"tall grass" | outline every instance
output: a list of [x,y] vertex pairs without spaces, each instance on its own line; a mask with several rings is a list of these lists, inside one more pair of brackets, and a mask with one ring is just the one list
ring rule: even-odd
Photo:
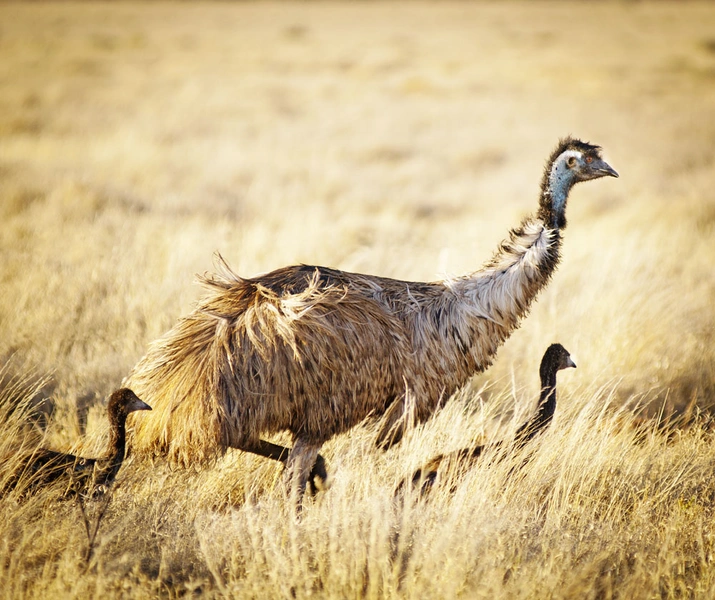
[[[195,473],[129,464],[122,472],[102,520],[91,560],[86,561],[88,541],[77,504],[60,500],[50,489],[21,500],[12,496],[2,499],[3,513],[0,581],[7,597],[172,596],[201,592],[208,597],[493,597],[498,598],[707,597],[714,592],[713,521],[715,447],[707,421],[668,435],[653,425],[637,425],[631,412],[614,408],[614,386],[561,396],[556,423],[531,446],[529,459],[513,451],[500,461],[490,455],[468,472],[447,474],[427,498],[415,493],[395,500],[395,485],[435,448],[452,449],[468,442],[492,420],[514,406],[510,393],[493,399],[485,410],[476,410],[462,399],[450,403],[435,421],[413,430],[402,446],[386,454],[374,449],[375,429],[363,426],[329,444],[325,451],[336,481],[330,492],[308,501],[298,517],[290,507],[275,467],[231,452],[213,472]],[[494,427],[494,437],[513,435],[513,421]],[[3,427],[3,440],[14,437],[17,427]],[[89,518],[99,510],[89,505]]]
[[[79,506],[52,489],[25,496],[22,487],[0,498],[0,595],[7,597],[308,597],[704,597],[713,596],[713,443],[707,414],[715,402],[715,37],[715,8],[707,3],[244,3],[0,4],[0,76],[0,440],[2,482],[22,467],[22,455],[39,445],[97,456],[107,442],[105,399],[145,351],[197,298],[192,275],[211,269],[211,254],[218,249],[238,273],[249,275],[299,261],[408,279],[428,280],[476,269],[520,218],[535,207],[542,162],[560,137],[569,133],[597,142],[622,178],[575,188],[570,201],[562,265],[520,330],[506,343],[493,367],[391,452],[377,453],[370,424],[335,439],[324,450],[334,482],[332,489],[307,503],[299,518],[288,509],[277,464],[232,451],[213,468],[199,473],[131,463],[121,471],[106,512],[91,502],[84,508],[98,536],[88,536]],[[535,406],[539,358],[553,340],[574,353],[579,370],[560,375],[558,416],[526,466],[509,475],[520,454],[450,474],[429,498],[392,499],[395,485],[427,458],[476,441],[508,438]]]

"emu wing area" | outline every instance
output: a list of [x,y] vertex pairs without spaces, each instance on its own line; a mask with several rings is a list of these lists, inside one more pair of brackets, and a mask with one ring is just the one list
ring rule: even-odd
[[233,367],[222,370],[221,381],[232,390],[227,396],[224,435],[238,434],[246,440],[263,432],[289,430],[296,436],[313,443],[322,443],[355,425],[371,414],[381,415],[396,397],[403,395],[408,381],[419,370],[409,334],[401,317],[400,296],[385,285],[400,286],[401,282],[350,274],[323,268],[302,266],[282,269],[244,283],[252,289],[241,312],[219,304],[231,300],[225,295],[216,296],[207,311],[221,313],[231,320],[220,335],[225,338],[226,358],[234,356]]
[[244,448],[255,443],[263,435],[287,430],[308,443],[320,444],[371,416],[380,416],[409,389],[417,400],[417,419],[427,418],[439,402],[474,373],[475,362],[462,345],[437,331],[450,294],[442,283],[414,283],[308,266],[287,267],[253,279],[241,279],[223,264],[219,273],[203,279],[210,292],[197,307],[161,339],[153,343],[126,383],[153,407],[153,411],[136,419],[132,448],[139,454],[168,455],[172,462],[187,465],[208,462],[229,447]]

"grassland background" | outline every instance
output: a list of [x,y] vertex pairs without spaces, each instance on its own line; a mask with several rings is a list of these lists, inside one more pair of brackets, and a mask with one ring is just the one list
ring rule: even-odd
[[[4,500],[0,576],[4,596],[175,595],[186,592],[239,597],[612,597],[707,596],[714,591],[712,506],[714,453],[708,431],[700,427],[637,441],[627,408],[636,404],[649,414],[715,406],[715,5],[708,3],[440,2],[260,3],[41,3],[0,5],[0,355],[5,379],[30,372],[43,384],[19,397],[49,398],[45,445],[98,452],[106,437],[102,403],[153,341],[188,311],[200,292],[192,277],[211,268],[211,254],[218,249],[236,271],[247,276],[298,261],[420,281],[475,270],[536,202],[543,162],[559,137],[570,133],[599,144],[621,178],[582,185],[572,192],[561,267],[520,330],[502,347],[495,365],[440,416],[385,456],[372,449],[369,426],[340,437],[324,449],[336,479],[333,489],[306,508],[299,521],[285,509],[276,466],[232,452],[212,471],[198,474],[127,469],[100,532],[90,568],[81,558],[87,541],[73,505],[54,507],[51,496]],[[424,458],[467,442],[477,433],[506,436],[534,405],[539,358],[551,341],[561,341],[576,357],[579,369],[562,375],[558,423],[521,479],[508,483],[503,465],[478,467],[459,480],[458,491],[397,510],[390,499],[393,484]],[[28,435],[17,412],[5,416],[6,447]],[[412,545],[402,568],[388,558],[395,530]],[[6,385],[4,402],[19,396]]]

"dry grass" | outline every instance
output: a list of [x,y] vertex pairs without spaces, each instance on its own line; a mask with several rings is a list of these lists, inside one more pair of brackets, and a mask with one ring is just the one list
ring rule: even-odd
[[[369,427],[337,438],[324,449],[336,483],[296,518],[287,510],[276,465],[232,452],[214,469],[200,473],[125,468],[87,561],[87,536],[76,505],[56,502],[57,489],[23,500],[18,491],[0,500],[0,597],[152,597],[202,593],[205,597],[409,597],[570,598],[711,597],[715,592],[713,509],[715,447],[704,416],[692,428],[668,434],[646,423],[646,435],[633,428],[633,411],[672,413],[715,406],[715,6],[707,3],[325,3],[1,4],[0,15],[0,354],[3,360],[0,449],[5,457],[37,440],[56,448],[97,452],[105,445],[104,399],[158,335],[189,309],[198,292],[192,275],[211,268],[211,253],[218,249],[238,273],[251,274],[300,261],[396,277],[426,280],[476,269],[519,218],[534,208],[542,163],[560,136],[571,133],[600,144],[622,178],[576,187],[569,205],[563,264],[521,329],[507,342],[493,368],[429,423],[385,455],[375,452]],[[529,465],[508,479],[510,461],[483,464],[458,478],[454,496],[441,487],[427,502],[410,498],[402,509],[392,501],[393,485],[425,458],[467,443],[473,436],[506,437],[534,404],[540,355],[551,341],[560,341],[576,356],[579,370],[561,375],[558,418]],[[4,459],[0,479],[16,467],[16,458]],[[47,418],[31,425],[39,399]]]

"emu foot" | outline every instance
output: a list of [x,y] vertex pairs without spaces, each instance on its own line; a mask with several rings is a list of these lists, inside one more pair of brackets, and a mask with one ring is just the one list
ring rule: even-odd
[[327,491],[330,487],[331,483],[328,475],[324,458],[319,454],[310,472],[307,484],[307,491],[311,496],[315,496],[320,491]]

